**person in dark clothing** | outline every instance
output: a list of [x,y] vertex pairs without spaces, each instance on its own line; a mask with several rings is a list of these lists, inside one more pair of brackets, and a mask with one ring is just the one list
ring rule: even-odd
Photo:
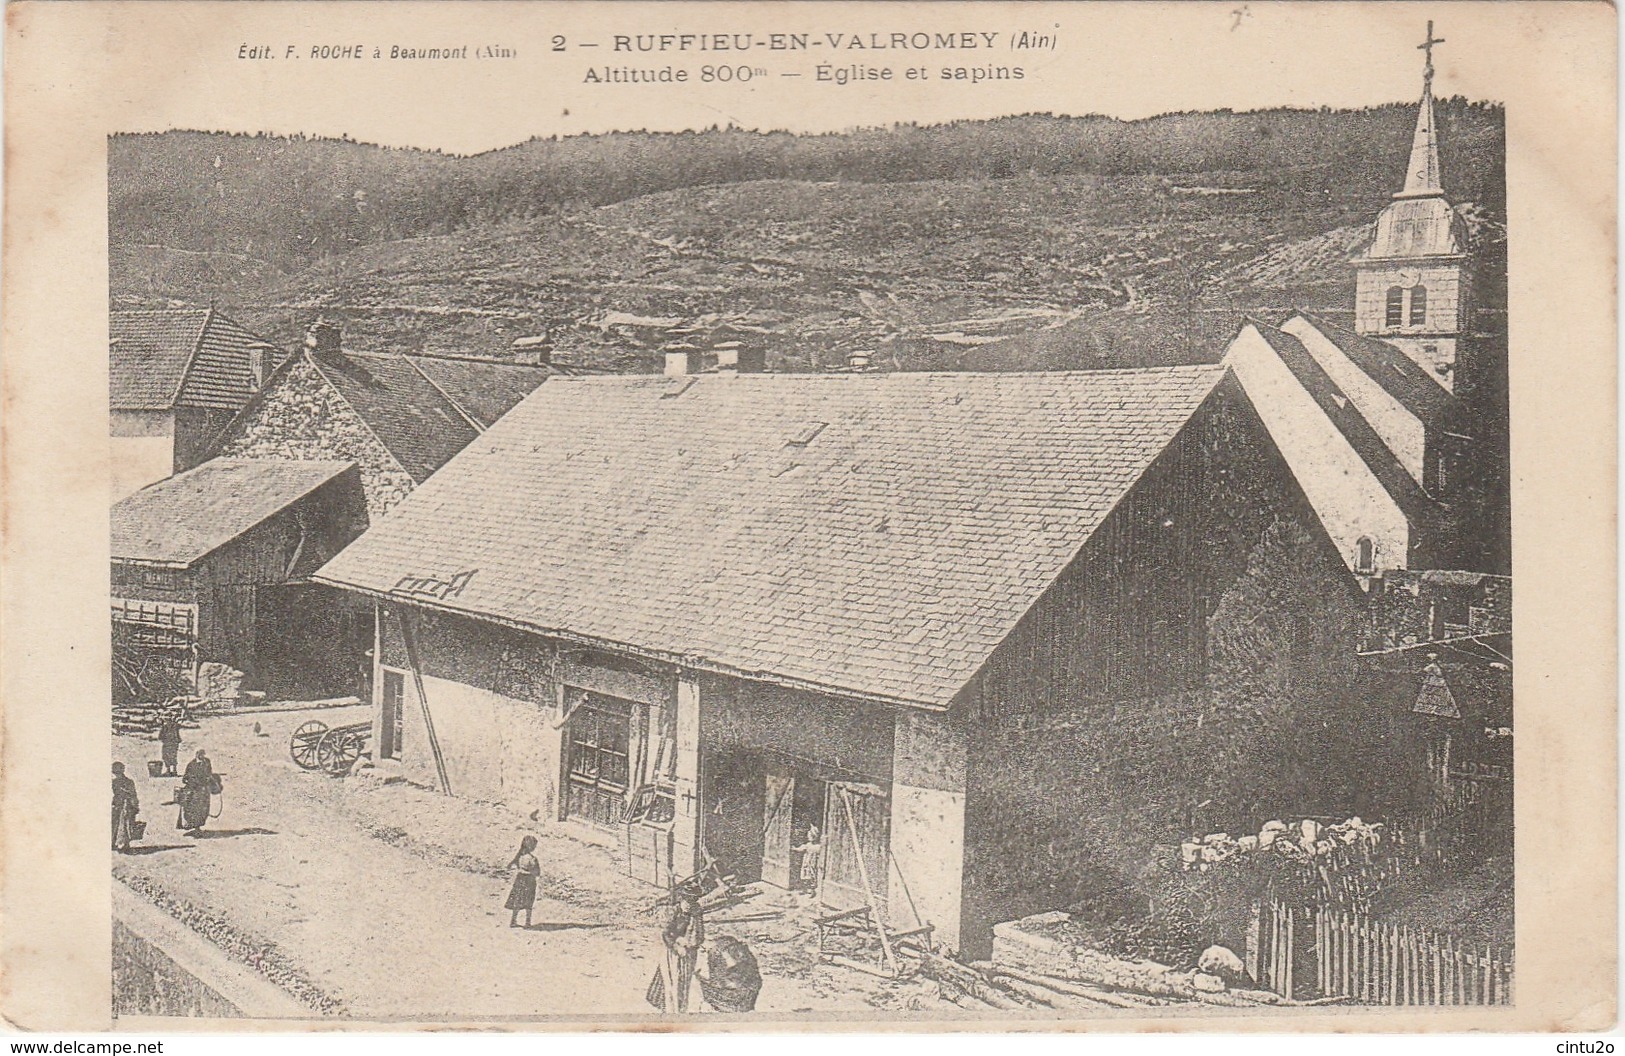
[[699,950],[705,940],[705,930],[699,890],[692,884],[684,883],[671,892],[662,930],[662,940],[665,955],[648,994],[652,1004],[658,995],[664,1011],[671,1013],[687,1013],[689,1004],[689,994],[693,985]]
[[217,780],[204,750],[200,749],[193,760],[187,765],[180,788],[175,795],[179,810],[177,828],[186,831],[188,835],[194,835],[204,827],[209,817],[211,797]]
[[516,872],[505,906],[511,911],[510,927],[517,927],[519,910],[524,910],[526,928],[531,927],[534,901],[536,896],[539,873],[539,864],[533,853],[537,846],[537,838],[527,834],[522,840],[519,850],[509,864]]
[[716,939],[707,953],[707,972],[701,985],[707,1004],[719,1012],[740,1013],[753,1011],[762,987],[762,978],[757,960],[747,945],[739,939],[729,936],[723,936]]
[[134,840],[139,808],[138,794],[134,781],[126,775],[124,763],[116,762],[112,764],[112,799],[111,808],[112,830],[112,848],[120,853],[128,853],[130,845]]
[[161,745],[163,776],[177,776],[178,755],[182,740],[181,727],[181,717],[178,709],[170,709],[163,714],[156,736]]

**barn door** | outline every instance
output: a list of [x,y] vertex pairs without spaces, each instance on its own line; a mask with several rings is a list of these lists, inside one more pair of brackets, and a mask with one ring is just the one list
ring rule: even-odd
[[819,885],[819,899],[825,905],[837,911],[869,905],[871,894],[881,919],[885,919],[885,900],[888,880],[889,800],[884,791],[874,786],[842,782],[830,782],[826,799],[823,845],[824,863]]
[[795,841],[792,825],[795,779],[790,775],[770,772],[765,775],[765,801],[763,829],[762,881],[787,890],[793,886],[792,859],[791,848]]

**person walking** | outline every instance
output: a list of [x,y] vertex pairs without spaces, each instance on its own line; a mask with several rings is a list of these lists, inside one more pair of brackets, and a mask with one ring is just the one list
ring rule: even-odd
[[157,736],[161,746],[163,776],[177,776],[178,755],[182,740],[181,727],[181,717],[179,708],[171,708],[165,711],[158,727]]
[[518,927],[518,916],[520,909],[524,911],[526,929],[530,928],[539,875],[539,863],[533,853],[537,846],[537,838],[527,834],[522,840],[519,850],[508,865],[516,871],[505,905],[511,912],[509,927]]
[[125,774],[125,764],[115,761],[112,765],[112,798],[111,809],[112,831],[112,848],[119,853],[129,853],[130,844],[134,841],[139,809],[139,801],[135,782]]
[[666,952],[663,977],[666,1013],[687,1013],[697,964],[698,952],[705,940],[703,911],[699,903],[699,893],[692,884],[686,883],[677,887],[672,893],[662,935]]
[[210,762],[204,750],[199,749],[195,757],[186,767],[181,785],[176,794],[176,800],[179,810],[176,829],[184,830],[188,836],[196,836],[204,827],[209,817],[211,800],[217,780]]

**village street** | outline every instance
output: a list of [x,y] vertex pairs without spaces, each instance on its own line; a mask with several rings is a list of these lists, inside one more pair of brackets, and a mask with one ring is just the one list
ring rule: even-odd
[[[145,895],[196,908],[224,921],[252,947],[274,944],[282,958],[347,1016],[373,1020],[653,1013],[643,999],[659,952],[657,889],[626,877],[608,833],[602,843],[537,832],[535,824],[517,813],[402,784],[387,785],[299,770],[288,756],[289,733],[313,717],[332,725],[366,720],[367,707],[258,712],[202,719],[202,729],[186,731],[182,765],[202,746],[225,781],[222,813],[195,839],[175,830],[174,779],[150,779],[146,763],[159,755],[155,741],[115,737],[115,753],[138,783],[146,837],[131,856],[113,855],[115,876]],[[811,907],[789,894],[772,891],[715,915],[711,935],[732,934],[748,942],[759,958],[765,982],[757,1012],[947,1009],[926,981],[893,982],[817,962]],[[510,929],[504,903],[510,875],[505,867],[526,832],[538,834],[542,872],[532,929]]]

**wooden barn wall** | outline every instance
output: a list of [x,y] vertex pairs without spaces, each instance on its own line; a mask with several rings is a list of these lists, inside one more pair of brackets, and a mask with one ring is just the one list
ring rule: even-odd
[[1381,811],[1387,779],[1383,767],[1403,753],[1387,714],[1363,693],[1354,655],[1363,608],[1357,590],[1244,398],[1228,387],[1194,419],[995,656],[956,711],[969,730],[962,933],[965,952],[986,956],[994,923],[1033,912],[1117,899],[1144,906],[1148,877],[1173,860],[1182,835],[1228,828],[1238,832],[1271,816]]
[[114,561],[111,566],[111,596],[117,598],[172,602],[191,602],[197,598],[191,570],[132,564]]
[[[353,469],[334,479],[204,558],[192,568],[199,606],[199,660],[225,663],[248,674],[248,685],[258,685],[260,677],[257,643],[262,636],[276,633],[274,628],[261,627],[258,592],[303,577],[324,563],[363,531],[367,524],[359,476]],[[329,650],[353,649],[354,642],[339,637],[325,644]],[[322,666],[342,666],[344,658],[329,655],[320,659]]]

